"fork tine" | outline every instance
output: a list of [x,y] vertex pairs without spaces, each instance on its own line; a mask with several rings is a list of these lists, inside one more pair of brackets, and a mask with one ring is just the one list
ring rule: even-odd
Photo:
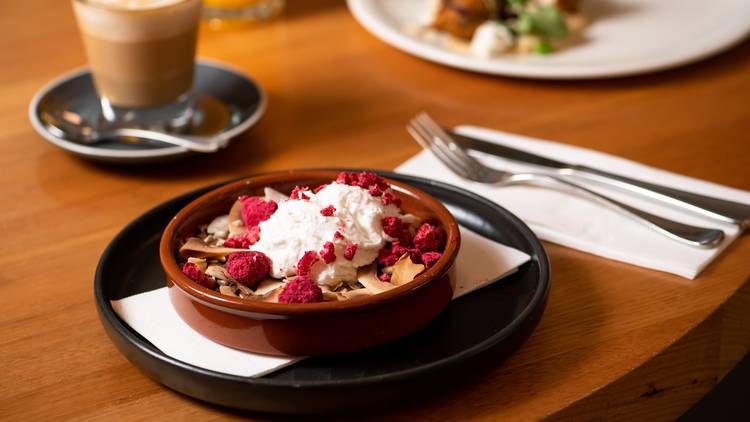
[[414,129],[419,131],[424,139],[429,142],[434,153],[441,156],[443,160],[450,162],[452,166],[460,169],[462,177],[473,178],[476,172],[474,166],[468,164],[454,155],[452,151],[443,144],[440,139],[436,137],[426,128],[420,122],[413,119],[411,123]]
[[412,136],[421,146],[429,151],[452,171],[461,177],[467,178],[471,178],[471,175],[463,168],[455,164],[453,160],[446,156],[444,152],[437,147],[430,137],[422,128],[410,121],[407,125],[407,130]]
[[456,165],[464,168],[466,172],[470,174],[469,178],[475,180],[484,179],[486,175],[484,173],[485,167],[475,159],[467,154],[462,148],[453,142],[451,138],[424,113],[422,113],[415,119],[419,124],[430,137],[437,148],[449,159]]
[[422,126],[426,128],[428,132],[434,136],[458,158],[464,162],[473,166],[481,165],[478,160],[471,156],[453,140],[453,138],[449,135],[425,112],[421,112],[416,118],[421,122]]
[[462,177],[475,180],[479,177],[476,166],[463,160],[458,157],[442,141],[416,120],[412,120],[412,127],[419,131],[422,135],[423,139],[425,139],[430,143],[432,151],[441,158],[442,161],[449,163],[452,169]]

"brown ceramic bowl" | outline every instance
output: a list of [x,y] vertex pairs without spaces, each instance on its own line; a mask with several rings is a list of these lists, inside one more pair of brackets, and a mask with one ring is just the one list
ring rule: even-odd
[[185,276],[176,262],[179,241],[192,235],[198,226],[209,222],[216,216],[226,212],[239,195],[261,195],[264,187],[269,186],[282,192],[290,192],[294,186],[315,186],[335,180],[338,171],[314,171],[287,171],[252,177],[220,187],[196,199],[180,211],[166,227],[160,242],[160,260],[166,273],[170,299],[177,312],[184,321],[204,336],[214,341],[234,348],[257,353],[286,356],[322,355],[355,351],[386,343],[408,335],[432,321],[450,302],[455,284],[453,267],[460,244],[459,227],[450,212],[435,198],[407,184],[387,179],[403,202],[402,209],[423,218],[436,220],[445,229],[448,241],[442,257],[436,264],[409,283],[376,295],[342,301],[305,304],[285,304],[258,302],[224,295],[201,286]]

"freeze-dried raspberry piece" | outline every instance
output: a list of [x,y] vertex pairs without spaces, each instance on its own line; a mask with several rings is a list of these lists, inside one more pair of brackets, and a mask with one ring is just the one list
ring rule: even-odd
[[397,256],[393,251],[391,247],[385,247],[379,251],[378,262],[382,267],[388,267],[394,265],[398,260],[400,256]]
[[261,252],[255,251],[249,251],[247,252],[238,252],[230,254],[227,258],[226,269],[229,275],[238,282],[249,287],[253,287],[269,273],[271,265],[271,261],[266,255]]
[[182,267],[182,272],[189,278],[199,284],[205,287],[210,288],[214,287],[214,281],[201,271],[197,265],[193,263],[187,263]]
[[368,189],[368,193],[372,196],[377,197],[382,195],[383,194],[383,190],[380,187],[376,186],[372,186]]
[[240,196],[239,198],[241,205],[240,210],[242,221],[248,229],[257,225],[261,222],[266,220],[278,209],[278,204],[273,200],[265,201],[261,197],[251,196]]
[[390,282],[391,278],[391,275],[386,273],[383,273],[378,276],[378,278],[379,280],[385,282]]
[[441,258],[442,254],[438,252],[426,252],[421,255],[421,259],[426,268],[430,268],[431,267]]
[[332,215],[336,212],[336,208],[332,205],[330,205],[326,207],[322,209],[321,209],[320,213],[324,216],[329,217],[334,216]]
[[409,248],[403,246],[398,242],[392,242],[392,244],[391,249],[393,254],[398,255],[399,258],[405,254],[405,253],[409,253]]
[[337,240],[343,240],[344,238],[343,234],[339,231],[336,231],[334,234],[334,239]]
[[323,247],[319,254],[323,260],[326,264],[330,264],[336,260],[334,245],[332,242],[326,242]]
[[402,200],[396,196],[393,192],[389,191],[387,191],[382,194],[381,202],[382,200],[383,205],[388,205],[392,204],[400,208],[402,204]]
[[344,172],[340,172],[337,177],[335,181],[337,183],[347,185],[351,185],[352,183],[352,177],[355,173]]
[[394,216],[384,217],[382,221],[383,230],[387,235],[403,243],[408,243],[410,236],[408,229],[409,225],[403,222],[400,218]]
[[307,186],[301,187],[299,186],[295,186],[292,191],[289,198],[295,200],[308,200],[310,199],[307,193],[308,191],[309,193],[309,189]]
[[401,245],[399,241],[395,241],[390,243],[392,244],[385,247],[379,251],[378,263],[382,266],[386,267],[394,265],[404,254],[409,254],[411,259],[415,263],[421,263],[421,254],[419,250],[415,248],[408,248]]
[[422,263],[422,259],[421,257],[422,253],[416,248],[407,248],[406,251],[409,255],[412,262],[418,264]]
[[346,247],[344,254],[345,259],[352,261],[356,253],[358,246],[357,244],[351,244]]
[[322,184],[313,189],[313,193],[317,193],[327,186],[329,185],[327,184]]
[[413,263],[422,263],[421,258],[421,254],[422,252],[418,249],[414,247],[404,247],[400,245],[394,248],[394,252],[399,253],[399,258],[405,254],[409,254],[410,258]]
[[248,229],[248,231],[238,236],[234,236],[227,239],[223,242],[223,246],[233,248],[242,248],[247,249],[258,241],[260,237],[260,226],[253,226]]
[[317,252],[313,251],[306,251],[300,259],[297,265],[297,269],[296,274],[299,276],[303,275],[305,276],[309,275],[312,267],[320,258]]
[[376,174],[369,172],[364,171],[358,174],[358,186],[363,188],[368,189],[372,187],[376,187],[383,191],[391,187],[385,182],[383,178]]
[[349,172],[342,172],[337,176],[336,181],[337,183],[361,187],[365,189],[378,188],[372,192],[381,192],[390,188],[389,184],[380,176],[370,172],[364,171],[359,173]]
[[446,236],[442,228],[432,225],[429,223],[423,223],[419,228],[416,233],[413,240],[415,246],[422,252],[429,252],[441,250],[445,242]]
[[323,301],[323,293],[319,286],[306,276],[298,276],[287,283],[279,295],[278,300],[281,303],[311,303]]

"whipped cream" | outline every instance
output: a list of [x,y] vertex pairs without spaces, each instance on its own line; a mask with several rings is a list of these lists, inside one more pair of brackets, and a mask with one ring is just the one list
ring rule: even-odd
[[[386,242],[392,239],[383,232],[382,219],[388,216],[401,216],[399,208],[393,205],[383,205],[380,197],[374,197],[360,187],[333,182],[315,194],[309,191],[304,192],[310,200],[287,200],[279,202],[277,211],[268,219],[260,223],[260,239],[250,249],[262,252],[272,261],[271,274],[274,278],[283,278],[295,275],[297,264],[306,251],[320,252],[326,242],[333,242],[336,259],[328,265],[321,259],[311,268],[310,278],[320,285],[334,286],[343,281],[355,281],[357,268],[373,263]],[[346,247],[356,243],[357,249],[352,260],[346,259],[344,255]],[[321,215],[321,210],[332,205],[336,209],[332,216]],[[343,235],[343,239],[337,239],[335,235],[337,231]]]

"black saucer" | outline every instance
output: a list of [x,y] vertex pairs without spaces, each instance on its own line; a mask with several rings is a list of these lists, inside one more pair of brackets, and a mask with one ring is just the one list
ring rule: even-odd
[[[101,109],[90,70],[84,68],[64,75],[44,86],[32,99],[29,106],[29,117],[33,127],[44,139],[56,146],[85,159],[112,164],[130,165],[166,161],[194,154],[184,147],[156,142],[126,142],[122,140],[107,140],[91,145],[81,144],[69,139],[67,134],[46,124],[58,120],[65,111],[90,122],[99,120]],[[203,117],[202,123],[187,134],[210,136],[224,145],[256,124],[265,112],[267,100],[262,88],[253,80],[242,72],[222,63],[201,59],[196,62],[193,85],[193,90]]]
[[94,286],[96,303],[103,326],[118,349],[148,376],[171,388],[193,397],[220,405],[256,411],[294,414],[348,411],[366,407],[371,408],[405,400],[411,400],[439,389],[449,389],[455,382],[499,362],[517,348],[531,333],[543,312],[550,286],[548,258],[540,242],[527,226],[508,211],[481,197],[457,187],[421,178],[386,172],[378,172],[384,176],[412,184],[440,199],[452,212],[460,224],[483,235],[528,253],[531,260],[505,279],[455,300],[433,323],[410,337],[374,349],[338,356],[309,358],[261,378],[249,378],[223,374],[199,368],[174,359],[162,353],[119,319],[109,301],[165,286],[165,278],[158,259],[158,243],[163,229],[171,218],[188,202],[216,186],[209,186],[183,195],[161,204],[132,222],[114,238],[101,257],[96,273]]

